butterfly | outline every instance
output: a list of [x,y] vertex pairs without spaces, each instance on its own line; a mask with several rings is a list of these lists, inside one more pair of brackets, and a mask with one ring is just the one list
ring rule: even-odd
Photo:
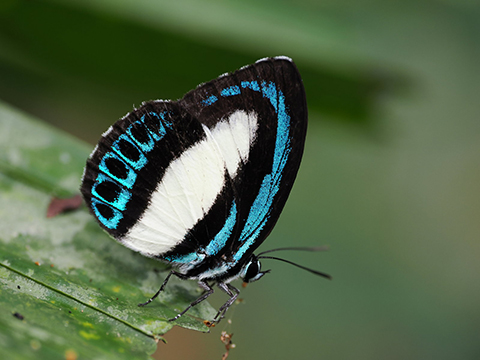
[[[81,191],[90,210],[102,228],[123,245],[143,255],[171,264],[173,268],[155,295],[140,307],[148,304],[162,292],[171,276],[197,281],[204,293],[171,321],[176,319],[212,294],[214,284],[229,295],[229,299],[221,306],[212,323],[220,321],[238,296],[239,290],[230,284],[239,277],[246,283],[258,280],[270,270],[262,271],[260,259],[266,258],[282,260],[322,276],[327,275],[278,258],[253,253],[271,232],[286,202],[298,171],[303,152],[307,127],[307,106],[303,82],[293,61],[287,57],[263,58],[253,64],[200,85],[178,101],[150,100],[120,119],[105,132],[87,161],[82,181]],[[282,250],[322,250],[319,248],[283,248]]]

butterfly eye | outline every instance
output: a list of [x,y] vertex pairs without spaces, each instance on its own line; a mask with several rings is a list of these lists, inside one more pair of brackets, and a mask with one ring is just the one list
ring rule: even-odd
[[262,277],[264,275],[270,271],[266,271],[264,272],[260,271],[261,267],[261,263],[257,260],[252,260],[247,266],[246,273],[244,278],[244,282],[248,283],[256,281]]

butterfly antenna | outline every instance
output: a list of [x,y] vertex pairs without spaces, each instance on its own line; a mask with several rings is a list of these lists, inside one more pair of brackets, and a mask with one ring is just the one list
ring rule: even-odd
[[272,249],[259,253],[258,256],[260,256],[264,254],[273,252],[278,251],[290,250],[299,251],[307,251],[311,252],[324,251],[328,251],[330,247],[326,246],[319,246],[317,247],[287,247]]
[[328,274],[309,268],[293,262],[285,259],[272,256],[262,256],[264,254],[276,251],[290,250],[309,251],[313,252],[318,251],[327,251],[329,247],[325,246],[319,247],[289,247],[273,249],[262,252],[258,254],[257,259],[272,259],[281,261],[292,265],[307,271],[311,273],[328,279],[332,279],[332,277]]

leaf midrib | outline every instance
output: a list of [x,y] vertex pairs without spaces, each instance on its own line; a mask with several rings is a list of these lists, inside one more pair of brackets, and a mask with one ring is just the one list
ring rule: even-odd
[[106,316],[119,322],[149,337],[158,340],[166,341],[163,337],[157,335],[151,334],[132,324],[120,318],[115,316],[108,312],[98,307],[92,305],[54,287],[44,282],[34,278],[10,266],[0,263],[0,266],[38,284],[45,287],[52,291],[83,305],[84,306],[101,313]]

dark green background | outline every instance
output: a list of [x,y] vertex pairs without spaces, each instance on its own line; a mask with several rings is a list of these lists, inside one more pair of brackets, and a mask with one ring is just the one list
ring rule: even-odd
[[[160,345],[156,356],[161,359],[220,358],[223,351],[219,338],[222,329],[233,332],[237,347],[231,351],[230,359],[478,359],[480,355],[480,163],[480,41],[480,8],[472,1],[441,0],[389,2],[381,1],[293,1],[95,0],[35,1],[3,0],[0,5],[0,98],[93,144],[108,126],[144,100],[178,98],[198,84],[266,56],[287,55],[294,59],[303,77],[308,99],[310,122],[304,159],[290,198],[275,230],[264,244],[262,250],[280,246],[329,244],[330,252],[317,254],[293,254],[288,258],[333,274],[334,280],[329,282],[281,263],[264,263],[273,272],[241,292],[245,301],[229,313],[233,324],[221,324],[209,334],[177,329],[167,333],[168,345]],[[220,304],[225,297],[218,293],[211,303]]]

